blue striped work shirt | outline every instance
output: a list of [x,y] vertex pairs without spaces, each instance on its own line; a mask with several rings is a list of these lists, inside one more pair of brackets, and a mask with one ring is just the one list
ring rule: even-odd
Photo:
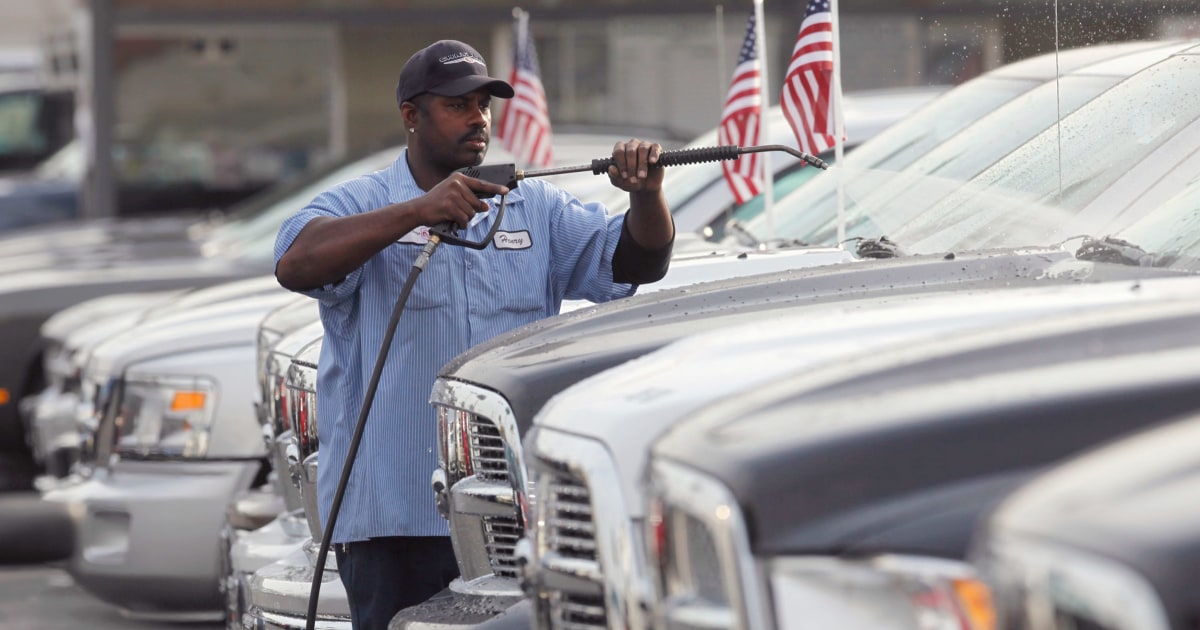
[[[599,204],[584,204],[556,186],[531,178],[507,195],[504,218],[493,243],[483,251],[444,245],[437,250],[415,284],[400,321],[374,401],[333,536],[335,544],[383,536],[449,535],[446,521],[437,513],[429,481],[436,464],[436,416],[428,400],[438,368],[470,346],[519,326],[557,313],[564,298],[601,302],[633,294],[635,286],[612,282],[612,257],[621,233],[623,218],[610,216]],[[426,241],[419,229],[384,249],[338,284],[305,293],[317,299],[325,333],[318,369],[318,427],[321,456],[317,489],[322,521],[326,523],[358,414],[393,309],[411,266]],[[390,167],[334,186],[282,224],[275,246],[276,263],[309,221],[320,216],[340,217],[368,211],[421,196],[403,153]],[[465,232],[466,239],[481,240],[494,222],[498,196]]]

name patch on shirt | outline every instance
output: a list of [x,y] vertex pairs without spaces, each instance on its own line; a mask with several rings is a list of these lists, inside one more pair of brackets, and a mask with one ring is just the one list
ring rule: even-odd
[[527,229],[522,231],[510,232],[501,231],[496,233],[493,238],[493,243],[497,249],[529,249],[532,245],[531,237]]

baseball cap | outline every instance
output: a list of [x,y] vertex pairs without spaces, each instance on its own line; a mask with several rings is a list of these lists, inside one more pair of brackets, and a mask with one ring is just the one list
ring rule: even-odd
[[444,96],[458,96],[486,86],[493,97],[511,98],[515,95],[512,86],[505,81],[488,76],[487,69],[482,56],[471,46],[457,40],[440,40],[417,52],[407,61],[400,72],[396,93],[398,105],[424,92]]

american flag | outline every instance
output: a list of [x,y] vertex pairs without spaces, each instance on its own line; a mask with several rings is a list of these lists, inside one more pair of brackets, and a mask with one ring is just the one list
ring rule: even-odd
[[528,27],[528,13],[521,11],[516,16],[514,36],[515,59],[510,81],[515,93],[514,97],[507,102],[496,129],[496,134],[504,148],[513,154],[527,166],[548,167],[552,163],[551,132],[547,104],[532,36]]
[[[750,146],[759,145],[762,113],[761,78],[756,43],[755,15],[751,14],[725,103],[718,131],[718,144],[727,145]],[[740,156],[736,161],[721,161],[725,178],[738,204],[742,204],[759,194],[762,184],[760,161],[757,153]]]
[[831,85],[833,70],[833,27],[829,0],[808,0],[805,17],[802,22],[785,78],[780,100],[784,114],[795,134],[800,149],[811,154],[817,154],[833,146],[835,135]]

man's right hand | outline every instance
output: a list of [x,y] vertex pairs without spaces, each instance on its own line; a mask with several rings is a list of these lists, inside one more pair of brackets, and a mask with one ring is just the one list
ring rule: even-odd
[[501,185],[474,178],[455,172],[441,182],[420,199],[418,214],[423,225],[432,226],[449,220],[460,228],[466,228],[477,213],[487,211],[489,207],[484,199],[507,194],[510,189]]

